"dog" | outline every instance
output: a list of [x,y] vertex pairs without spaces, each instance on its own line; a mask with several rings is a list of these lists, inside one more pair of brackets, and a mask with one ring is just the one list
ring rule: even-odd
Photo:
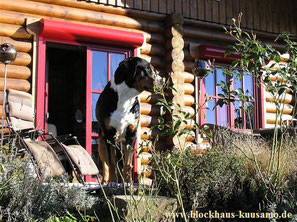
[[[132,178],[132,172],[133,152],[136,139],[136,133],[139,122],[140,112],[140,105],[138,95],[145,90],[148,91],[153,92],[154,87],[161,88],[163,83],[162,78],[155,72],[153,67],[144,59],[137,57],[131,57],[121,61],[113,77],[107,84],[99,98],[96,105],[96,115],[98,122],[98,131],[99,137],[98,150],[103,170],[103,184],[107,184],[110,182],[120,182],[120,175],[122,172],[123,181],[130,182]],[[118,163],[120,167],[116,167]]]

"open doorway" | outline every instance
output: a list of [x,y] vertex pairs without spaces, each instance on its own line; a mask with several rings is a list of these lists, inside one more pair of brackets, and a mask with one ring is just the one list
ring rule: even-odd
[[46,87],[48,95],[48,108],[47,106],[48,113],[46,116],[49,127],[49,131],[53,130],[53,125],[56,129],[57,135],[71,134],[77,137],[81,145],[85,146],[86,134],[85,136],[86,118],[86,106],[85,108],[86,100],[86,49],[82,47],[67,45],[49,43],[47,46],[47,62],[48,78]]

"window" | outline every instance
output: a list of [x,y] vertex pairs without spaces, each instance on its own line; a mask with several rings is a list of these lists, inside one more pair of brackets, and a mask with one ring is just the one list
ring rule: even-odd
[[107,83],[107,82],[111,80],[120,62],[126,58],[130,55],[130,51],[121,50],[117,50],[101,48],[94,49],[90,48],[87,53],[88,66],[87,75],[87,104],[88,104],[86,112],[87,112],[86,125],[86,139],[87,143],[86,147],[92,147],[92,153],[96,153],[98,144],[97,124],[96,111],[96,104],[99,97]]
[[[262,101],[260,97],[262,97],[264,91],[262,86],[257,87],[256,80],[248,73],[243,73],[241,78],[236,77],[232,79],[223,75],[223,69],[219,67],[228,67],[231,62],[235,60],[240,59],[240,55],[232,54],[225,57],[226,48],[202,44],[197,47],[199,57],[195,59],[210,60],[215,60],[216,64],[217,65],[207,77],[198,81],[196,92],[199,92],[199,101],[203,108],[200,110],[199,117],[200,125],[207,123],[240,129],[255,129],[263,127],[264,114]],[[243,104],[238,96],[231,97],[230,95],[226,95],[232,99],[231,103],[215,107],[215,105],[219,99],[223,99],[221,88],[216,85],[222,81],[230,84],[230,90],[238,90],[251,97],[254,101],[247,101]],[[249,108],[249,116],[244,112],[243,108]],[[205,100],[209,97],[209,101]]]
[[[256,105],[256,89],[254,81],[252,75],[248,73],[240,73],[241,78],[238,78],[236,74],[232,80],[227,76],[223,74],[223,69],[217,66],[212,71],[206,78],[202,80],[201,85],[201,100],[206,102],[202,111],[201,124],[207,123],[219,125],[227,127],[235,128],[240,129],[253,129],[256,125],[255,113]],[[217,85],[221,82],[230,82],[230,90],[240,91],[246,95],[250,96],[254,100],[246,101],[244,105],[239,97],[240,96],[235,96],[229,104],[226,104],[215,106],[220,99],[225,99],[221,95],[225,95],[221,87]],[[227,99],[231,99],[228,96]]]

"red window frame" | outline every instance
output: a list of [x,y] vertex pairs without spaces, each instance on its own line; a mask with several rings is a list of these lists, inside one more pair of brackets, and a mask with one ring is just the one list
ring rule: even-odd
[[86,104],[88,104],[86,107],[86,149],[90,154],[92,151],[92,139],[96,139],[100,136],[96,133],[92,133],[92,95],[95,94],[100,94],[103,92],[100,90],[93,90],[92,87],[92,53],[93,51],[97,51],[106,52],[107,54],[107,82],[111,80],[110,59],[110,55],[111,53],[115,53],[124,54],[126,58],[132,56],[135,52],[131,51],[131,50],[115,48],[111,47],[96,47],[92,46],[87,48],[87,68],[86,89]]
[[[246,113],[242,109],[238,112],[240,112],[240,117],[243,117],[242,121],[243,127],[241,128],[236,127],[235,118],[235,103],[231,103],[227,105],[224,105],[224,109],[226,109],[226,117],[227,125],[222,126],[230,127],[233,129],[248,130],[246,123],[247,117]],[[218,95],[219,93],[219,88],[216,84],[218,83],[218,74],[219,74],[218,70],[223,70],[221,69],[220,68],[221,64],[216,67],[213,70],[210,75],[214,75],[212,85],[213,83],[214,89],[214,95],[206,95],[216,103],[218,100],[223,98]],[[257,109],[258,104],[257,103],[256,98],[258,98],[258,91],[256,87],[256,83],[254,77],[252,80],[252,87],[253,93],[252,91],[253,96],[255,99],[255,101],[251,102],[253,105],[254,116],[256,117],[254,120],[253,125],[255,127],[257,123]],[[214,124],[218,125],[222,125],[220,122],[219,109],[223,109],[222,108],[218,106],[214,108]],[[203,94],[203,99],[204,102],[206,98],[204,96],[207,92],[206,87],[206,81],[204,78],[202,81],[201,94]],[[241,87],[245,92],[246,89],[245,84],[246,76],[242,76],[242,80],[240,81]],[[207,117],[206,105],[205,105],[202,110],[202,115]],[[201,119],[201,124],[204,124],[208,121],[204,118]],[[231,79],[226,76],[225,76],[223,81],[231,81]],[[230,90],[234,90],[234,83],[230,85]],[[235,101],[240,102],[240,98],[234,98]],[[228,64],[224,64],[224,66],[228,66]],[[212,106],[207,108],[212,109]]]
[[[141,33],[126,31],[100,26],[90,26],[53,20],[47,19],[41,19],[38,39],[37,62],[36,93],[36,112],[35,125],[37,129],[47,131],[46,115],[48,108],[48,89],[46,55],[46,43],[49,42],[80,46],[85,46],[87,49],[87,68],[86,72],[87,76],[86,91],[86,104],[92,101],[92,68],[90,63],[91,50],[99,49],[107,49],[106,45],[110,46],[111,50],[115,50],[115,45],[119,47],[121,52],[125,51],[129,52],[129,56],[137,56],[138,53],[137,48],[143,44],[144,40],[144,35]],[[92,106],[86,105],[86,150],[91,154],[92,149],[91,145],[92,133]],[[91,177],[87,177],[86,181],[92,181]]]
[[[199,59],[208,60],[214,60],[219,63],[227,65],[233,61],[240,58],[240,56],[235,54],[225,57],[226,48],[214,46],[204,45],[200,45],[198,48],[199,55]],[[260,98],[263,98],[264,92],[263,86],[257,87],[256,84],[255,79],[253,79],[253,94],[255,99],[254,112],[254,129],[260,128],[264,128],[264,111],[263,109],[264,105],[264,101]],[[205,104],[201,108],[200,112],[198,113],[199,117],[199,124],[202,125],[206,123],[205,114],[206,116],[206,106],[205,102],[206,98],[205,99],[206,89],[205,80],[199,80],[196,89],[200,91],[200,104]],[[233,129],[235,129],[234,116],[235,111],[233,102],[227,108],[227,119],[229,126]],[[215,112],[216,124],[218,119],[217,107]],[[216,84],[215,87],[215,92],[217,96],[218,90]],[[218,99],[219,97],[214,95],[213,99]],[[214,85],[216,82],[216,75],[214,79]],[[245,120],[243,120],[243,121],[245,125]],[[244,85],[244,78],[243,83]]]

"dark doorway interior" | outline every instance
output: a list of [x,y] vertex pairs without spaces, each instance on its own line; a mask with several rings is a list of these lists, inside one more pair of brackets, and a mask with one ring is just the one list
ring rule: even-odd
[[48,123],[55,125],[57,131],[57,135],[71,134],[77,137],[81,145],[85,146],[85,115],[86,93],[86,51],[84,48],[80,48],[76,46],[72,46],[56,44],[49,44],[47,47],[48,83]]

